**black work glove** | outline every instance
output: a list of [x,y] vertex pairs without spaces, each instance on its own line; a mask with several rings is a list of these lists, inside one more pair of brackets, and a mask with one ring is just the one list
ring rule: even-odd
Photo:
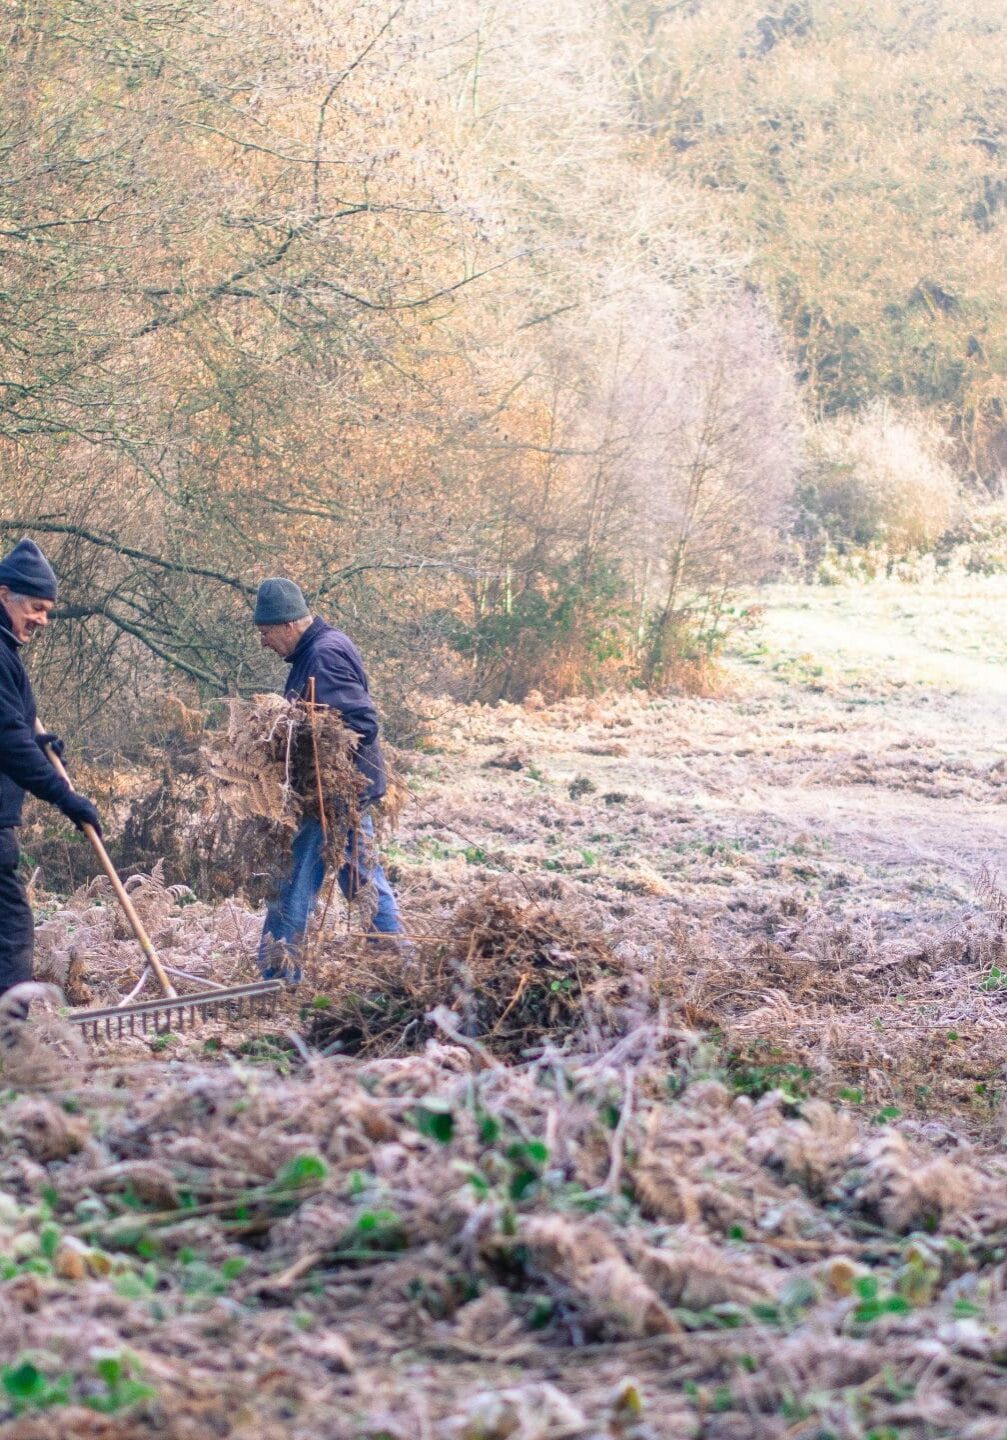
[[84,796],[72,791],[61,806],[62,811],[75,825],[78,829],[82,829],[84,824],[90,824],[100,837],[102,833],[98,812],[92,801]]
[[45,751],[47,745],[62,762],[65,756],[65,744],[56,734],[49,732],[40,732],[35,738],[39,748]]

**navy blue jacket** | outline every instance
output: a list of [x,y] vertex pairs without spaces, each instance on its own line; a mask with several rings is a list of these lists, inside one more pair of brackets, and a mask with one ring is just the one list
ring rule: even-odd
[[286,660],[291,667],[284,694],[288,698],[307,699],[308,681],[313,677],[315,681],[315,701],[338,711],[346,725],[360,736],[355,758],[358,767],[369,783],[362,797],[367,804],[385,795],[386,773],[379,738],[379,720],[369,689],[362,658],[350,637],[316,616]]
[[31,684],[19,654],[20,644],[12,633],[10,618],[5,608],[0,603],[0,828],[20,825],[24,794],[26,789],[41,799],[60,807],[73,791],[59,775],[38,746],[34,737],[36,706]]

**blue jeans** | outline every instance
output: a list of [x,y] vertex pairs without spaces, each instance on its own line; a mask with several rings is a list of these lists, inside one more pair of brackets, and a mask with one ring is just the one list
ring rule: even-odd
[[[294,838],[290,871],[279,887],[276,897],[268,906],[258,952],[258,965],[264,978],[283,978],[299,982],[301,975],[298,958],[305,931],[324,881],[325,863],[322,827],[318,819],[310,818],[302,823]],[[376,905],[371,921],[373,932],[394,935],[403,932],[395,897],[379,862],[370,858],[368,841],[373,840],[374,828],[371,816],[364,814],[358,831],[348,831],[343,862],[338,873],[338,882],[345,898],[351,902],[365,887],[372,886],[376,896]]]

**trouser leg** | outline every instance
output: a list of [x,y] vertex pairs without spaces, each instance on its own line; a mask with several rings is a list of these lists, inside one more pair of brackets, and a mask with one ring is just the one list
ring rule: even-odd
[[350,902],[364,889],[371,886],[374,896],[375,906],[370,923],[373,930],[382,934],[401,934],[403,929],[395,896],[373,847],[374,828],[372,816],[364,814],[358,831],[348,831],[344,861],[338,876],[340,887],[345,898]]
[[4,826],[0,831],[0,994],[18,984],[32,979],[32,963],[34,932],[33,917],[24,886],[16,871],[20,854],[15,830]]
[[324,880],[325,866],[322,827],[317,819],[308,819],[302,823],[294,839],[289,872],[279,887],[275,899],[268,904],[258,955],[259,968],[265,978],[300,979],[299,955],[305,932]]

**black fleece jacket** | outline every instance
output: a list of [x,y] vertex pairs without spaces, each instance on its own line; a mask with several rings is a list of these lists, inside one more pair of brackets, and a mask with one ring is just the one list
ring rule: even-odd
[[30,681],[19,654],[20,644],[12,633],[10,616],[0,603],[0,828],[20,825],[25,790],[61,809],[72,791],[43,754],[34,737],[36,705]]

